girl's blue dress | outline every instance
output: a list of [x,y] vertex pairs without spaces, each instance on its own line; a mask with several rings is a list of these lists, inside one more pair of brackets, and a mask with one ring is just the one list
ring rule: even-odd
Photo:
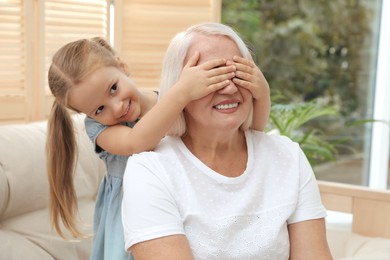
[[[91,255],[91,260],[126,260],[133,259],[132,255],[124,249],[124,244],[123,227],[121,217],[121,206],[123,194],[122,186],[123,176],[127,161],[128,156],[113,155],[101,149],[96,143],[96,137],[107,127],[86,116],[85,123],[86,131],[100,157],[105,163],[107,171],[105,176],[100,185],[97,197],[94,216],[94,236]],[[131,122],[124,124],[129,127],[133,127],[135,123]]]

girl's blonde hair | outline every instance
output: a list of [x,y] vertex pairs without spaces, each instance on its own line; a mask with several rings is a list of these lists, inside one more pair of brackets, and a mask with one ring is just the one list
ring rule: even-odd
[[48,72],[48,81],[51,92],[55,98],[48,120],[48,129],[46,149],[47,155],[47,165],[49,184],[49,207],[52,223],[59,235],[65,237],[60,226],[60,219],[73,237],[80,237],[84,236],[76,226],[75,216],[78,208],[76,194],[73,181],[73,175],[77,160],[77,142],[69,109],[80,112],[68,105],[68,94],[70,89],[81,82],[91,73],[97,69],[108,66],[119,66],[114,50],[111,47],[104,38],[97,37],[90,39],[83,39],[68,43],[62,47],[54,54],[51,65]]
[[[181,72],[184,66],[184,61],[188,51],[194,39],[198,35],[221,36],[225,36],[234,41],[240,51],[243,58],[254,61],[253,60],[251,53],[247,46],[237,33],[229,26],[219,23],[201,23],[190,27],[186,30],[177,34],[171,41],[166,52],[163,64],[161,76],[159,98],[160,98],[179,80]],[[168,132],[168,135],[181,136],[186,132],[186,124],[183,111]],[[252,121],[253,107],[246,120],[240,128],[244,130],[250,128],[252,125]]]

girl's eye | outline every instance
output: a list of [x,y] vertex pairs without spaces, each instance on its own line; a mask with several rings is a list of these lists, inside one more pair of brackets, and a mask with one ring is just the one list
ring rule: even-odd
[[101,106],[96,110],[95,115],[98,115],[103,111],[104,107],[105,106]]
[[114,94],[116,92],[117,88],[117,84],[115,84],[111,87],[110,92],[110,94]]

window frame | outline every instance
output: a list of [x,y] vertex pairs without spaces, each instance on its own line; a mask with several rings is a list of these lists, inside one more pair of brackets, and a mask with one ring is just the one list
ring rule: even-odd
[[390,96],[390,73],[387,71],[390,66],[390,51],[388,47],[390,44],[390,31],[388,30],[386,25],[390,24],[390,1],[382,1],[380,28],[377,65],[374,104],[374,111],[373,118],[379,121],[373,123],[371,143],[371,147],[369,165],[369,175],[368,186],[371,188],[384,189],[388,189],[387,185],[388,181],[389,169],[390,131],[390,103],[388,99]]

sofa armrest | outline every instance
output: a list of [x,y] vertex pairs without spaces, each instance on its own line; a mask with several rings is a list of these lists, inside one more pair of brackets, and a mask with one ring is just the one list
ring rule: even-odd
[[326,208],[331,211],[346,213],[351,214],[351,224],[350,228],[342,229],[338,229],[333,225],[327,225],[327,239],[334,259],[352,260],[371,259],[379,260],[384,259],[390,259],[390,192],[383,190],[376,190],[365,187],[324,181],[318,181],[322,201]]
[[365,236],[390,238],[390,191],[386,190],[376,190],[360,186],[322,181],[318,181],[322,201],[326,208],[330,210],[352,214],[353,218],[352,225],[352,232]]

